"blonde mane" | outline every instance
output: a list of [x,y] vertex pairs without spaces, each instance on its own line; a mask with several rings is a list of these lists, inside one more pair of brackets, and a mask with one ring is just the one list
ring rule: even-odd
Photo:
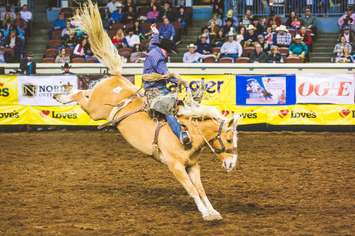
[[122,70],[122,62],[121,57],[118,52],[115,46],[113,45],[111,40],[104,28],[102,22],[99,10],[97,4],[93,4],[91,0],[88,0],[80,9],[78,14],[74,16],[74,19],[80,22],[80,29],[85,32],[88,36],[88,40],[90,44],[91,50],[101,63],[108,67],[109,71],[112,75],[120,75]]

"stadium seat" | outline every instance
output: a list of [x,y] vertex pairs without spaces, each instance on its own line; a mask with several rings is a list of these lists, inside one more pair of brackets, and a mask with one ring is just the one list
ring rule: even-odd
[[207,57],[203,59],[203,63],[215,63],[216,61],[215,57],[211,56]]
[[247,47],[243,49],[243,56],[246,57],[250,57],[251,53],[254,52],[255,48],[253,47]]
[[212,54],[216,54],[220,53],[220,47],[216,47],[212,48]]
[[57,48],[62,45],[62,44],[61,40],[49,40],[48,43],[48,48]]
[[124,29],[124,25],[121,23],[116,23],[112,25],[111,28],[112,30],[116,32],[118,29]]
[[219,63],[233,63],[234,62],[233,58],[228,57],[224,57],[219,59]]
[[281,47],[280,46],[279,51],[282,56],[287,56],[289,52],[289,51],[287,47]]
[[285,63],[302,63],[302,60],[298,57],[297,57],[291,56],[293,57],[288,57],[285,59]]
[[86,63],[98,63],[97,59],[95,58],[88,58],[86,61]]
[[72,58],[71,62],[74,63],[86,63],[85,59],[81,57],[75,57],[73,58]]
[[42,63],[54,63],[55,62],[55,58],[51,57],[46,57],[42,59]]
[[53,32],[52,30],[51,37],[53,40],[60,40],[61,39],[61,35],[62,31],[60,30],[54,30]]
[[65,48],[65,51],[67,56],[71,56],[72,54],[72,49],[70,47],[66,47],[68,48]]
[[9,55],[14,55],[15,53],[14,54],[14,49],[10,48],[4,48],[2,49],[4,53],[4,54]]
[[249,57],[241,57],[237,59],[236,62],[237,63],[250,63],[250,61]]
[[121,48],[119,49],[118,50],[119,55],[126,58],[128,63],[131,54],[133,50],[130,48]]
[[50,48],[46,50],[44,57],[50,58],[52,57],[56,57],[58,51],[56,51],[58,50],[54,48]]

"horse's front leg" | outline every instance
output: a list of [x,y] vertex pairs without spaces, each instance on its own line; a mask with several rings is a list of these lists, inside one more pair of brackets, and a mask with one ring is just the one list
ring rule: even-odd
[[183,186],[188,193],[194,200],[196,205],[202,216],[205,220],[214,220],[209,218],[209,211],[204,204],[199,195],[198,192],[195,187],[192,183],[187,173],[184,165],[180,163],[168,163],[168,166],[170,170],[174,175],[176,178]]
[[193,183],[197,190],[202,200],[207,208],[209,212],[209,214],[208,218],[211,220],[220,220],[223,218],[222,217],[219,212],[214,209],[208,198],[206,194],[203,186],[201,181],[200,172],[200,167],[198,163],[196,163],[196,164],[188,168],[187,171],[188,174],[192,183]]

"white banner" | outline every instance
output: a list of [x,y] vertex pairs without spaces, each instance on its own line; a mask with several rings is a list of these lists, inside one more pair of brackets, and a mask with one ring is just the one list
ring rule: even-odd
[[337,74],[315,73],[296,73],[296,99],[297,103],[320,103],[343,104],[354,104],[355,77],[354,73],[344,74]]
[[[66,93],[67,89],[71,88],[73,92],[73,90],[78,90],[78,81],[76,76],[68,76],[18,76],[18,87],[19,103],[23,105],[51,106],[59,106],[64,104],[58,103],[54,98],[53,100],[53,95],[60,93]],[[71,103],[66,105],[72,105]]]

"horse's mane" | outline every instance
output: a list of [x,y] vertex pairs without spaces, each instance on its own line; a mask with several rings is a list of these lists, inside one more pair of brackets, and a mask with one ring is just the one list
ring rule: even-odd
[[179,108],[178,115],[181,115],[186,117],[199,118],[207,118],[214,119],[218,121],[229,120],[215,107],[197,104],[192,104],[191,106],[187,105],[188,106],[180,106]]
[[90,44],[91,50],[101,63],[108,67],[109,71],[113,75],[120,75],[122,70],[122,62],[121,57],[118,52],[115,46],[113,45],[111,40],[104,28],[102,22],[99,10],[97,4],[93,4],[91,0],[88,0],[80,9],[78,14],[73,17],[80,23],[80,29],[84,31],[88,36],[88,40]]

